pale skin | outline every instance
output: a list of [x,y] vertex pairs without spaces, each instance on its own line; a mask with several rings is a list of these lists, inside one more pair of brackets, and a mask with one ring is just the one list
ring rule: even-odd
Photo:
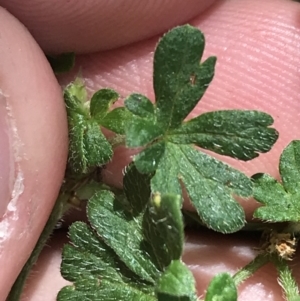
[[[246,0],[204,1],[194,0],[178,1],[140,1],[75,1],[45,1],[31,0],[26,2],[27,10],[21,0],[0,0],[0,5],[8,9],[15,18],[4,9],[0,9],[0,100],[3,105],[1,118],[10,124],[9,136],[12,140],[10,148],[6,147],[7,134],[0,135],[1,156],[8,159],[0,161],[0,189],[1,195],[0,212],[3,216],[0,222],[7,221],[7,231],[3,238],[0,230],[0,296],[3,301],[32,249],[52,208],[63,176],[67,153],[67,123],[59,86],[40,48],[47,52],[75,51],[83,54],[78,57],[77,65],[72,75],[59,77],[59,83],[64,84],[73,79],[79,68],[90,92],[106,87],[112,87],[120,93],[122,99],[133,92],[140,92],[154,100],[152,85],[152,55],[159,34],[176,25],[189,22],[203,31],[207,42],[204,56],[216,55],[218,59],[215,77],[205,96],[192,114],[219,109],[258,109],[270,113],[275,119],[275,126],[281,136],[272,151],[250,162],[237,162],[231,159],[218,157],[250,175],[259,172],[267,172],[278,178],[278,158],[284,147],[293,139],[299,139],[300,127],[299,117],[300,105],[299,65],[300,59],[299,43],[300,39],[300,4],[289,0]],[[217,234],[202,232],[187,236],[184,259],[195,274],[199,295],[203,295],[206,287],[212,276],[219,272],[228,271],[233,273],[254,257],[258,240],[245,234],[225,237]],[[57,293],[66,283],[59,274],[60,252],[67,235],[63,232],[54,235],[43,253],[28,282],[22,301],[54,301]],[[241,287],[239,300],[266,300],[279,301],[283,300],[274,271],[271,267],[266,267]],[[129,162],[131,153],[119,149],[104,175],[107,182],[120,186],[122,168]],[[11,198],[12,189],[7,189],[8,185],[13,186],[19,174],[22,185],[17,189],[16,218],[6,208]],[[256,205],[254,200],[241,201],[249,220]],[[293,263],[295,274],[300,282],[297,257]],[[13,171],[4,168],[12,160]],[[34,38],[29,34],[20,21],[28,27]]]

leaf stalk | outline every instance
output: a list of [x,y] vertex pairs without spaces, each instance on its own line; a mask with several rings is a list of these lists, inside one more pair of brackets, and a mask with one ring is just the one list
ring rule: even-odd
[[263,266],[270,262],[270,257],[264,253],[262,254],[260,254],[254,258],[251,262],[237,272],[233,277],[234,282],[236,286],[240,285],[243,282],[250,277],[259,269]]
[[299,287],[298,286],[292,274],[292,272],[290,268],[287,263],[287,261],[282,259],[277,256],[275,256],[272,260],[275,265],[277,269],[278,275],[279,276],[278,281],[279,284],[282,288],[285,299],[285,300],[290,301],[300,301]]

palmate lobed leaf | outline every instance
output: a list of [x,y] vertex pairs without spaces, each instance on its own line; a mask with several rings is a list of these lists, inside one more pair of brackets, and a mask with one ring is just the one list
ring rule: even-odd
[[257,174],[253,176],[254,188],[254,198],[265,206],[263,206],[258,208],[254,213],[254,217],[271,222],[281,222],[285,221],[300,222],[300,181],[299,183],[300,175],[300,140],[294,140],[285,148],[280,157],[279,170],[282,179],[282,183],[273,178],[269,175],[265,174]]
[[[58,296],[58,301],[83,300],[95,301],[126,300],[142,300],[147,301],[162,300],[161,296],[166,294],[174,300],[196,300],[194,280],[190,271],[180,262],[183,248],[183,224],[181,212],[182,201],[179,196],[171,195],[155,195],[150,202],[150,177],[139,173],[133,164],[126,169],[124,180],[125,192],[128,198],[113,195],[110,191],[100,190],[89,200],[87,208],[90,226],[80,222],[71,225],[69,233],[71,244],[64,247],[61,269],[65,279],[74,282],[73,286],[68,286],[62,289]],[[179,287],[175,294],[170,293],[166,289],[177,286],[180,278],[184,280],[181,285],[182,295],[181,299]],[[189,299],[185,299],[187,295],[189,289]],[[160,286],[156,286],[159,281]]]
[[273,122],[273,118],[264,112],[230,110],[205,113],[191,120],[184,122],[186,117],[196,105],[208,86],[214,74],[215,58],[209,58],[204,63],[200,63],[204,47],[204,37],[198,29],[187,25],[178,27],[165,34],[158,44],[154,57],[154,76],[155,104],[142,95],[134,94],[128,97],[125,102],[126,108],[133,114],[125,129],[127,146],[132,147],[145,146],[144,150],[134,157],[134,161],[137,168],[141,173],[154,173],[150,188],[154,192],[182,194],[181,181],[189,194],[191,200],[205,224],[212,229],[226,233],[236,231],[243,227],[245,218],[241,206],[234,200],[233,195],[248,197],[252,195],[252,183],[246,176],[209,156],[194,150],[195,145],[225,155],[244,160],[248,160],[257,157],[259,153],[267,152],[278,138],[277,130],[269,127]]
[[234,199],[232,195],[238,195],[243,197],[252,196],[252,184],[249,178],[242,173],[219,161],[206,154],[197,151],[190,146],[182,145],[174,145],[166,142],[164,154],[160,160],[155,174],[151,180],[151,186],[154,191],[168,191],[175,194],[181,194],[181,186],[180,182],[182,182],[186,189],[192,202],[201,218],[208,227],[220,232],[228,233],[239,230],[245,224],[245,217],[243,209]]
[[124,134],[126,122],[133,116],[126,108],[118,108],[110,110],[112,105],[118,100],[119,96],[113,89],[102,89],[96,92],[92,97],[89,103],[87,101],[87,92],[82,81],[78,78],[74,82],[67,86],[64,92],[64,97],[67,110],[69,131],[69,150],[68,167],[69,171],[78,174],[85,174],[89,172],[91,168],[102,166],[110,160],[112,156],[112,147],[103,134],[100,128],[102,126],[119,134]]
[[65,279],[74,282],[75,287],[71,286],[67,286],[61,290],[58,296],[58,301],[69,300],[78,300],[77,298],[81,297],[81,300],[120,300],[115,298],[118,296],[127,296],[135,300],[141,299],[146,301],[155,300],[153,290],[147,283],[143,282],[121,262],[113,250],[109,248],[89,226],[81,222],[76,222],[71,227],[69,233],[72,246],[66,245],[63,251],[63,259],[61,267],[62,274]]
[[250,179],[242,173],[219,161],[208,155],[196,150],[191,146],[174,144],[169,142],[161,142],[152,145],[135,157],[135,163],[138,169],[142,172],[153,172],[155,167],[155,173],[151,181],[151,187],[152,191],[167,192],[182,195],[181,181],[185,187],[191,200],[203,222],[210,228],[223,233],[228,233],[237,231],[244,226],[245,220],[245,215],[243,209],[235,200],[233,195],[237,195],[243,197],[250,197],[252,194],[252,184]]
[[[88,204],[88,214],[91,227],[79,225],[75,232],[84,236],[81,242],[73,232],[73,246],[65,247],[63,263],[63,273],[66,278],[74,282],[74,286],[65,287],[59,294],[59,301],[76,300],[146,300],[197,300],[192,275],[180,261],[183,241],[183,226],[180,212],[181,202],[181,184],[184,184],[203,221],[210,227],[221,232],[234,232],[244,225],[244,213],[240,205],[234,200],[233,195],[250,196],[252,189],[251,183],[246,176],[209,156],[195,150],[191,144],[195,144],[214,151],[243,159],[255,156],[260,152],[267,151],[277,138],[277,132],[267,127],[273,123],[267,114],[253,112],[245,116],[248,123],[242,123],[238,116],[234,116],[238,124],[234,124],[231,110],[227,113],[207,114],[200,118],[187,122],[183,122],[185,118],[196,105],[210,83],[214,72],[215,58],[209,58],[203,64],[199,63],[204,47],[204,36],[196,29],[189,26],[183,26],[175,29],[165,35],[158,45],[154,60],[154,88],[157,102],[153,105],[146,97],[136,94],[131,95],[125,102],[127,109],[108,111],[115,98],[114,93],[106,95],[102,104],[94,102],[89,112],[77,99],[72,105],[76,115],[73,126],[83,124],[75,130],[82,135],[86,119],[92,119],[97,125],[102,125],[121,134],[125,133],[127,145],[131,147],[146,146],[145,150],[135,157],[136,171],[134,165],[126,172],[128,183],[136,183],[134,189],[127,189],[126,196],[114,196],[110,191],[97,192]],[[156,194],[150,203],[144,199],[151,191],[163,193]],[[225,131],[228,138],[218,139],[218,135],[224,135],[224,123],[228,127]],[[232,289],[223,291],[225,297],[234,295]],[[223,126],[218,127],[217,118],[221,118]],[[242,127],[243,135],[239,134],[238,127]],[[229,143],[233,136],[233,148]],[[252,149],[249,140],[255,142]],[[212,296],[220,297],[217,291]],[[182,132],[191,137],[183,137]],[[142,187],[147,187],[144,195]],[[242,147],[236,145],[242,141]],[[171,195],[163,195],[166,191]]]
[[300,140],[293,140],[284,150],[280,157],[279,170],[281,176],[282,182],[286,190],[290,193],[294,194],[299,193],[300,187]]

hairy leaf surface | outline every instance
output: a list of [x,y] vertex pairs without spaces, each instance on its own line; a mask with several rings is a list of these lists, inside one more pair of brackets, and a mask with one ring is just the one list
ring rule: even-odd
[[225,110],[205,113],[193,119],[182,124],[182,126],[169,133],[168,140],[174,143],[181,144],[191,144],[191,143],[219,154],[225,155],[243,160],[250,160],[258,156],[260,152],[263,153],[269,151],[278,138],[277,130],[267,127],[273,124],[273,118],[269,115],[263,112],[253,111]]
[[72,83],[65,90],[64,95],[67,111],[69,131],[69,151],[68,164],[71,171],[78,174],[84,174],[89,172],[90,168],[100,166],[108,162],[112,156],[112,150],[111,146],[101,131],[97,122],[90,116],[88,108],[85,106],[86,96],[86,92],[83,86],[79,81]]
[[216,301],[214,300],[223,301],[237,301],[237,291],[236,287],[232,278],[229,274],[223,273],[219,274],[213,278],[209,285],[205,299],[205,301]]
[[254,217],[271,222],[280,222],[287,221],[300,222],[300,140],[294,140],[286,147],[280,157],[279,170],[282,179],[282,183],[267,174],[257,174],[253,176],[254,186],[254,196],[256,200],[263,204],[263,206],[257,209],[254,213]]
[[142,173],[153,173],[151,184],[152,192],[169,193],[182,195],[181,183],[185,186],[191,200],[203,221],[210,228],[225,233],[237,231],[244,225],[244,213],[241,206],[234,200],[234,195],[248,197],[252,195],[252,183],[245,175],[201,152],[196,150],[195,145],[218,153],[242,160],[250,160],[269,150],[277,139],[278,135],[275,129],[269,127],[273,122],[272,117],[265,113],[254,111],[239,111],[235,110],[211,112],[203,114],[188,121],[184,121],[195,107],[205,92],[214,75],[215,57],[211,57],[202,63],[200,62],[204,48],[204,38],[199,29],[186,25],[177,27],[162,37],[157,47],[154,57],[154,80],[155,104],[151,103],[149,99],[139,94],[133,94],[126,99],[125,106],[133,114],[125,127],[126,141],[127,147],[145,147],[142,151],[133,158],[137,169]]
[[[140,174],[132,163],[126,170],[124,178],[124,185],[125,195],[114,196],[110,191],[100,190],[94,194],[88,203],[87,209],[90,226],[81,222],[77,222],[70,227],[69,235],[71,244],[64,247],[61,269],[63,277],[74,284],[63,288],[58,295],[58,301],[65,301],[82,299],[91,301],[140,300],[148,301],[161,300],[161,295],[166,293],[169,295],[168,288],[177,287],[179,277],[186,281],[182,283],[184,297],[189,296],[190,300],[196,300],[195,285],[191,272],[181,262],[184,237],[183,222],[181,212],[182,201],[180,196],[156,194],[150,198],[150,175]],[[190,295],[185,295],[188,288]],[[159,281],[160,288],[156,289]]]
[[195,286],[195,280],[191,272],[180,260],[176,260],[171,262],[171,263],[167,268],[159,280],[156,288],[158,299],[158,301],[197,301]]

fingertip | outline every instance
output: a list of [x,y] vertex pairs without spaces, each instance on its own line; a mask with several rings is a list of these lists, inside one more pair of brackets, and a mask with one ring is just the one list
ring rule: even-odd
[[0,24],[1,28],[0,51],[0,88],[2,96],[1,103],[2,108],[1,123],[5,118],[7,125],[7,132],[0,136],[2,149],[6,138],[9,160],[9,169],[6,176],[10,178],[9,191],[5,193],[5,199],[0,200],[4,205],[2,215],[0,219],[0,266],[0,296],[5,299],[14,281],[31,253],[52,209],[62,182],[67,156],[68,137],[66,116],[61,89],[43,53],[24,26],[20,23],[4,9],[0,8]]
[[25,24],[44,51],[48,53],[58,53],[74,51],[78,53],[86,53],[115,48],[131,43],[146,39],[155,35],[163,32],[177,25],[187,22],[198,14],[207,9],[216,0],[188,0],[184,1],[176,0],[168,1],[154,0],[145,2],[137,0],[125,1],[99,1],[95,0],[73,1],[50,1],[28,0],[25,7],[22,0],[0,0],[0,5],[6,8],[24,24]]

